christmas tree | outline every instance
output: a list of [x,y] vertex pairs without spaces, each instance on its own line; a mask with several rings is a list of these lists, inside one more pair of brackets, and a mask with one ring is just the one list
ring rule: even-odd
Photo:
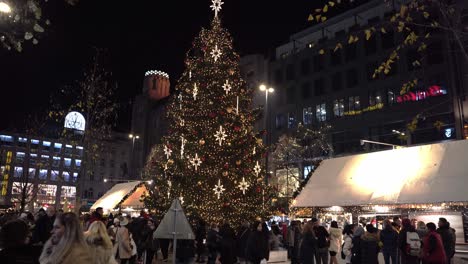
[[232,223],[268,216],[271,206],[272,192],[264,183],[264,171],[261,164],[265,156],[265,149],[259,135],[253,131],[253,125],[257,117],[252,108],[251,102],[253,90],[248,88],[240,76],[239,57],[233,50],[231,37],[228,31],[222,27],[218,15],[222,2],[214,0],[212,7],[215,12],[210,29],[202,29],[198,37],[194,40],[192,48],[187,52],[185,63],[186,68],[176,86],[176,93],[170,100],[167,111],[169,122],[168,136],[164,137],[161,145],[154,148],[146,166],[146,177],[153,180],[153,186],[144,200],[148,207],[163,213],[169,208],[171,201],[175,198],[181,199],[183,207],[189,216],[198,217],[210,222],[228,221]]

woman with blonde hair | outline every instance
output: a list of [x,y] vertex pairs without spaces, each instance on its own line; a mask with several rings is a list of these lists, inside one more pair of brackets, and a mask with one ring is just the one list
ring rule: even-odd
[[38,261],[42,264],[86,264],[91,263],[91,258],[85,240],[84,242],[83,232],[77,216],[73,213],[69,212],[57,216],[54,222],[51,237],[45,244],[41,255]]
[[116,263],[115,259],[113,255],[113,245],[107,233],[105,225],[100,221],[94,221],[89,227],[87,232],[85,232],[85,240],[89,247],[91,255],[93,259],[92,263],[99,264],[111,264]]

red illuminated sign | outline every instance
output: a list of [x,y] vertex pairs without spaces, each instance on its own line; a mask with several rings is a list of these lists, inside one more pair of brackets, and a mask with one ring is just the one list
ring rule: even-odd
[[425,91],[420,91],[410,92],[403,95],[397,97],[397,101],[398,103],[407,102],[419,101],[424,100],[430,97],[435,97],[444,95],[448,94],[445,88],[441,86],[437,85],[432,85]]

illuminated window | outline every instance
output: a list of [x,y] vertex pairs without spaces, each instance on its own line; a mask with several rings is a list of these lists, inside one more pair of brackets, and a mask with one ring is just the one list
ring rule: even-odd
[[43,141],[43,146],[46,147],[50,147],[51,146],[51,142],[47,141]]
[[51,174],[50,180],[53,181],[57,181],[59,176],[59,171],[57,170],[53,170],[52,169]]
[[39,179],[41,180],[45,180],[47,179],[47,175],[48,171],[47,169],[40,169],[39,172]]
[[321,103],[323,104],[316,105],[316,115],[317,121],[321,122],[326,121],[326,116],[327,112],[326,109],[326,105],[325,103]]
[[14,177],[19,178],[23,176],[23,168],[21,167],[15,167],[14,170]]
[[58,143],[55,143],[54,146],[54,152],[59,153],[61,152],[62,144]]
[[340,117],[344,115],[344,99],[336,99],[338,100],[334,100],[333,105],[334,116],[336,117]]
[[75,162],[75,167],[79,168],[81,165],[81,160],[80,159],[76,159]]
[[71,159],[69,158],[64,158],[64,166],[66,167],[70,167],[71,165]]
[[57,186],[55,185],[39,184],[38,187],[37,199],[39,203],[46,204],[55,204],[56,194],[57,190]]
[[63,171],[62,176],[65,182],[66,180],[66,182],[70,181],[70,173],[65,171]]
[[31,139],[31,143],[37,145],[39,144],[39,140],[33,139]]
[[61,189],[61,200],[63,200],[63,198],[67,198],[67,199],[71,198],[75,198],[76,196],[76,187],[72,186],[62,186]]
[[73,175],[73,180],[72,178],[73,182],[76,182],[78,177],[78,173],[76,172],[74,172]]
[[370,92],[369,93],[369,106],[374,106],[382,103],[382,97],[380,91],[372,91]]
[[312,124],[313,116],[313,108],[311,107],[306,107],[304,108],[303,109],[303,121],[304,125],[307,125]]
[[13,142],[13,138],[12,136],[4,135],[0,135],[0,141],[5,142],[11,142],[9,143]]
[[349,98],[349,104],[348,102],[349,111],[359,111],[361,109],[361,105],[359,96],[352,96],[350,97]]
[[288,113],[288,128],[294,128],[296,125],[296,118],[294,113]]
[[24,161],[25,153],[23,152],[17,152],[16,155],[16,162],[21,163]]
[[29,168],[29,170],[28,177],[32,179],[34,178],[36,173],[36,169],[34,168]]
[[61,166],[60,165],[60,162],[61,158],[59,157],[54,156],[53,159],[52,166],[57,167]]
[[387,101],[388,105],[393,105],[396,101],[395,95],[393,91],[389,89],[387,92]]

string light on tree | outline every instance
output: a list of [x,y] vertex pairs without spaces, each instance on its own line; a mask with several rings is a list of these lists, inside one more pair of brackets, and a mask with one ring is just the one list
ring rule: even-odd
[[193,92],[192,92],[194,100],[198,99],[196,98],[198,94],[198,88],[196,82],[194,85]]
[[220,0],[212,0],[212,5],[210,6],[215,13],[215,18],[219,17],[218,16],[218,12],[222,9],[222,4],[225,4]]
[[241,182],[240,182],[238,186],[239,188],[243,193],[243,195],[245,195],[245,191],[247,190],[250,185],[249,186],[248,182],[246,182],[244,177],[243,177]]
[[214,137],[215,137],[218,142],[219,140],[219,146],[222,146],[222,142],[226,139],[227,135],[223,129],[221,125],[219,129],[216,133]]
[[172,151],[166,144],[164,147],[164,152],[167,158],[168,160],[171,155]]
[[217,48],[219,47],[216,44],[215,47],[211,52],[212,53],[210,53],[215,62],[219,59],[222,54],[221,50]]
[[217,196],[218,199],[220,199],[220,195],[225,191],[225,189],[223,185],[221,185],[220,179],[218,179],[218,183],[219,184],[215,185],[215,189],[214,187],[213,190]]
[[198,168],[202,163],[201,159],[199,158],[197,153],[196,153],[194,158],[191,159],[190,162],[195,169],[196,172]]
[[226,81],[223,86],[222,86],[224,90],[226,93],[226,95],[228,95],[232,88],[231,85],[230,85],[228,80],[226,80]]
[[183,136],[179,137],[181,138],[181,143],[180,154],[180,158],[183,159],[184,155],[185,145],[187,142],[187,141]]

